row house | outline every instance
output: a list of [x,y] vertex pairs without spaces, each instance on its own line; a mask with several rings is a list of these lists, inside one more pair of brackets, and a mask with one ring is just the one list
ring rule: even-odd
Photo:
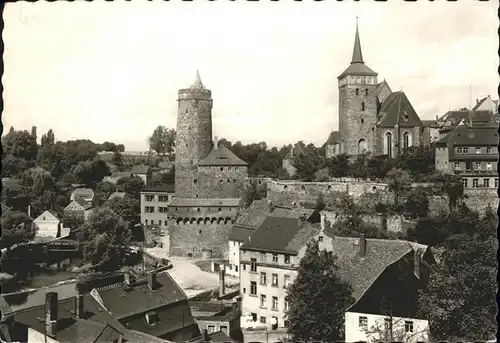
[[498,151],[498,133],[496,127],[476,127],[468,125],[459,125],[435,143],[435,168],[443,173],[459,175],[462,177],[462,182],[465,188],[498,188],[498,173],[497,169]]
[[288,305],[285,299],[286,289],[296,276],[300,258],[304,255],[307,241],[316,235],[319,231],[319,225],[308,222],[303,217],[297,218],[274,217],[268,216],[259,227],[240,248],[240,291],[242,298],[242,310],[241,325],[242,329],[262,327],[272,330],[287,328],[284,315]]
[[167,227],[168,211],[169,202],[175,197],[175,190],[173,185],[163,185],[165,186],[146,188],[141,190],[140,195],[141,217],[141,222],[145,225],[157,225],[161,227]]

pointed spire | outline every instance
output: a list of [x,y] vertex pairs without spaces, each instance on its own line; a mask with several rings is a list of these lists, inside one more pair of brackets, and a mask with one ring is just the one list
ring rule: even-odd
[[194,84],[190,87],[192,88],[201,89],[205,89],[204,85],[202,83],[199,73],[198,69],[196,73],[196,78]]
[[356,29],[354,46],[351,64],[354,63],[364,63],[362,56],[361,46],[360,42],[358,26],[358,17],[356,17]]

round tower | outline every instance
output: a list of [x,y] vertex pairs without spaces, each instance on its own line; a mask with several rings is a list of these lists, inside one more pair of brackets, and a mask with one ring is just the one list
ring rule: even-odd
[[343,141],[343,153],[350,155],[357,155],[374,150],[377,118],[377,73],[364,64],[361,48],[358,26],[356,22],[356,29],[354,46],[351,64],[338,78],[339,96],[339,131]]
[[213,145],[212,138],[212,114],[211,116],[212,102],[211,91],[206,88],[202,83],[198,71],[193,85],[186,89],[180,89],[178,92],[178,109],[175,162],[175,187],[176,197],[183,198],[197,198],[197,163],[208,155],[211,150]]

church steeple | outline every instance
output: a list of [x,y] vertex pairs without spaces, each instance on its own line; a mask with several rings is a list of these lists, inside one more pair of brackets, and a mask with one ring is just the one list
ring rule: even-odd
[[351,64],[356,63],[364,63],[362,55],[362,53],[359,35],[358,24],[358,17],[356,17],[356,29],[354,45],[352,59]]

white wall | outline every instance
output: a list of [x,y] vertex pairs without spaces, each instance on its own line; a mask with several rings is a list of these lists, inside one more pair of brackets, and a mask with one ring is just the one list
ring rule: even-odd
[[44,337],[44,334],[32,329],[33,328],[28,328],[28,343],[38,343],[42,342],[51,343],[58,343],[60,342],[49,337]]
[[[351,312],[345,312],[345,341],[349,342],[362,341],[374,342],[379,341],[383,338],[384,327],[384,323],[386,316],[382,315],[367,314]],[[409,343],[414,343],[418,341],[428,342],[428,333],[429,325],[427,320],[414,319],[410,318],[392,317],[393,327],[393,341],[403,341]],[[367,329],[359,328],[359,317],[367,317]],[[405,332],[405,321],[413,322],[413,332]]]
[[[240,256],[239,247],[240,247],[242,243],[237,241],[233,241],[229,240],[228,258],[229,262],[228,262],[231,267],[227,266],[226,267],[226,274],[231,276],[238,277],[239,277],[240,260]],[[236,270],[236,266],[237,268],[239,270]]]
[[56,238],[58,230],[59,220],[43,220],[39,219],[41,220],[34,220],[35,224],[38,228],[38,230],[36,236],[39,237],[51,237]]

